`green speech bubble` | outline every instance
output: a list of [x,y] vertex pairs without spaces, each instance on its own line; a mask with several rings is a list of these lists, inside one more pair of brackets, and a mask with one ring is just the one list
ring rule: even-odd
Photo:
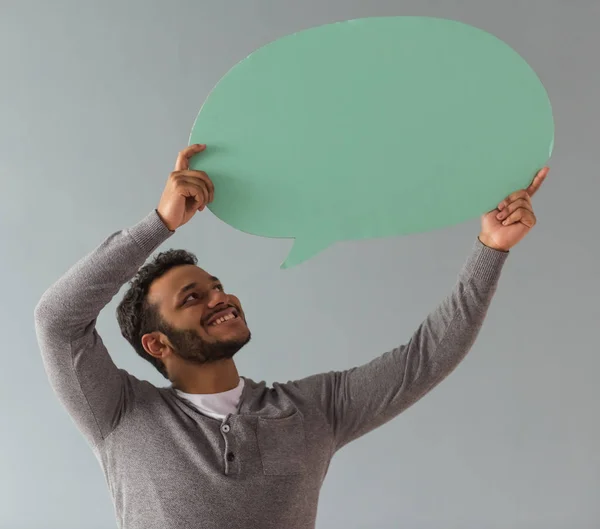
[[525,187],[550,156],[555,135],[550,99],[536,74],[514,50],[493,35],[460,22],[428,17],[388,17],[353,20],[316,27],[289,35],[260,48],[230,70],[213,89],[197,116],[189,143],[207,143],[207,150],[192,161],[191,168],[206,170],[215,185],[215,197],[210,209],[218,218],[241,231],[261,236],[295,238],[294,246],[281,268],[291,267],[317,254],[335,242],[417,233],[462,223],[493,209],[507,194]]

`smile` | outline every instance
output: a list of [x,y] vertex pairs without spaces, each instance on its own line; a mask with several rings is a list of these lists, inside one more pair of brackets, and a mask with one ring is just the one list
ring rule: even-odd
[[208,326],[217,326],[225,322],[238,318],[239,317],[232,314],[229,314],[229,315],[219,318]]
[[206,326],[211,327],[221,325],[226,322],[238,319],[239,317],[238,311],[234,308],[229,308],[218,312],[219,313],[214,314],[208,321]]

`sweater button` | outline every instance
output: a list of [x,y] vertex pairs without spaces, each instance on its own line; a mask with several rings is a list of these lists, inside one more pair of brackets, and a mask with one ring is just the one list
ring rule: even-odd
[[226,424],[222,426],[222,432],[224,433],[228,433],[230,430],[230,426]]
[[235,457],[234,453],[230,452],[227,455],[227,461],[229,462],[233,462],[235,458]]

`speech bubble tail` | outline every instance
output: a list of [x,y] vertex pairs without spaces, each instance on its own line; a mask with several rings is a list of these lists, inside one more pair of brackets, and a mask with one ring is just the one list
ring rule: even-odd
[[330,244],[330,240],[321,240],[317,238],[308,236],[296,237],[291,250],[284,261],[281,265],[280,269],[288,269],[305,261],[316,255],[327,248]]

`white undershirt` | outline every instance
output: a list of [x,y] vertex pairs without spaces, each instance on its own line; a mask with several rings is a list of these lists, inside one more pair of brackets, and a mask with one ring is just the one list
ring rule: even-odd
[[189,401],[197,407],[201,413],[217,419],[224,419],[228,414],[232,414],[236,412],[243,389],[244,385],[244,380],[241,376],[237,387],[224,392],[212,394],[189,394],[176,389],[177,394]]

